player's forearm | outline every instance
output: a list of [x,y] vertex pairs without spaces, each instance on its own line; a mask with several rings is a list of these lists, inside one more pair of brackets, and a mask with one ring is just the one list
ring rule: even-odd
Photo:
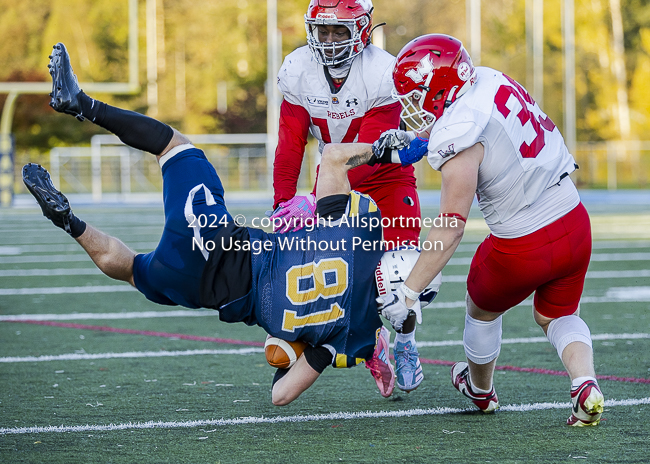
[[349,153],[347,155],[347,159],[344,166],[347,170],[352,169],[359,166],[366,165],[373,155],[372,150],[372,145],[363,143],[358,143],[354,144],[345,144],[344,146],[349,149]]
[[349,170],[366,163],[372,156],[371,144],[347,143],[345,144],[327,144],[323,152],[316,191],[317,199],[336,194],[347,194],[351,189],[347,174]]

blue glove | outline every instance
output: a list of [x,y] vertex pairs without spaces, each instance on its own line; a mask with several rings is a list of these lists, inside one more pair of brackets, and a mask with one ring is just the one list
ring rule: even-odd
[[423,139],[419,138],[415,138],[407,147],[399,149],[398,153],[400,161],[403,166],[414,164],[420,160],[428,154],[428,140]]

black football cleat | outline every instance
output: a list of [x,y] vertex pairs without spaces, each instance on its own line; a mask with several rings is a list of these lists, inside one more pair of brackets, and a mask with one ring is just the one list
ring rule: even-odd
[[85,120],[82,112],[80,102],[78,97],[81,90],[76,76],[73,72],[70,62],[69,55],[63,43],[57,43],[54,47],[48,66],[50,75],[52,76],[52,91],[50,94],[51,100],[49,104],[55,111],[72,115],[81,121]]
[[23,181],[30,192],[35,198],[42,210],[44,216],[49,219],[58,227],[62,228],[69,234],[71,234],[71,224],[74,219],[68,200],[63,194],[54,187],[49,172],[40,165],[33,163],[29,163],[23,167],[22,173]]

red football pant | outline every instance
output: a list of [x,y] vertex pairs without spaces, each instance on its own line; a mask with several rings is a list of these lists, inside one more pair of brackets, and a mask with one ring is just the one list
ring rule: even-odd
[[382,216],[382,224],[387,223],[390,218],[390,226],[383,228],[384,241],[388,242],[387,249],[393,248],[400,245],[409,243],[418,244],[421,227],[421,217],[420,204],[415,185],[396,185],[392,183],[387,183],[371,188],[357,188],[359,192],[369,195],[377,204]]
[[534,291],[534,308],[542,315],[550,319],[573,314],[578,307],[591,254],[591,233],[589,216],[581,202],[577,207],[558,220],[526,236],[513,239],[504,239],[489,235],[481,244],[477,250],[472,261],[467,282],[469,295],[478,307],[487,311],[502,312],[522,302]]

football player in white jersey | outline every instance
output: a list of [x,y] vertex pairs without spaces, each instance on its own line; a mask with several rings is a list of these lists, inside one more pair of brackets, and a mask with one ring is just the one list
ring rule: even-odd
[[[395,57],[371,44],[373,4],[371,0],[311,0],[305,18],[308,45],[298,48],[286,57],[278,75],[278,85],[284,97],[280,111],[279,134],[273,170],[274,192],[273,219],[281,218],[284,224],[277,231],[297,230],[315,211],[314,191],[306,196],[296,196],[297,184],[309,131],[318,140],[320,153],[328,143],[374,142],[385,130],[399,127],[400,104],[393,99],[391,73]],[[389,249],[420,240],[420,211],[413,166],[388,165],[363,165],[349,171],[348,176],[352,189],[369,195],[375,200],[388,227],[384,227],[384,237]],[[411,316],[404,324],[395,342],[395,352],[398,388],[412,392],[424,379],[415,341],[415,317]]]
[[475,67],[461,42],[451,36],[432,34],[414,39],[399,52],[393,74],[396,96],[403,104],[402,118],[412,131],[391,131],[383,135],[372,148],[380,162],[413,163],[426,155],[433,168],[441,172],[442,180],[440,211],[446,219],[446,227],[431,229],[426,240],[444,242],[444,251],[423,251],[410,276],[394,296],[394,319],[404,317],[419,289],[446,265],[461,239],[474,194],[491,232],[475,252],[467,280],[467,310],[463,340],[467,361],[456,363],[452,369],[452,384],[486,413],[499,408],[493,384],[493,374],[501,343],[501,315],[534,293],[533,315],[562,360],[572,382],[571,395],[573,410],[567,422],[571,426],[598,425],[605,401],[595,378],[590,330],[579,316],[579,304],[591,252],[591,236],[589,216],[569,175],[577,167],[558,129],[520,84],[499,71],[485,67]]

